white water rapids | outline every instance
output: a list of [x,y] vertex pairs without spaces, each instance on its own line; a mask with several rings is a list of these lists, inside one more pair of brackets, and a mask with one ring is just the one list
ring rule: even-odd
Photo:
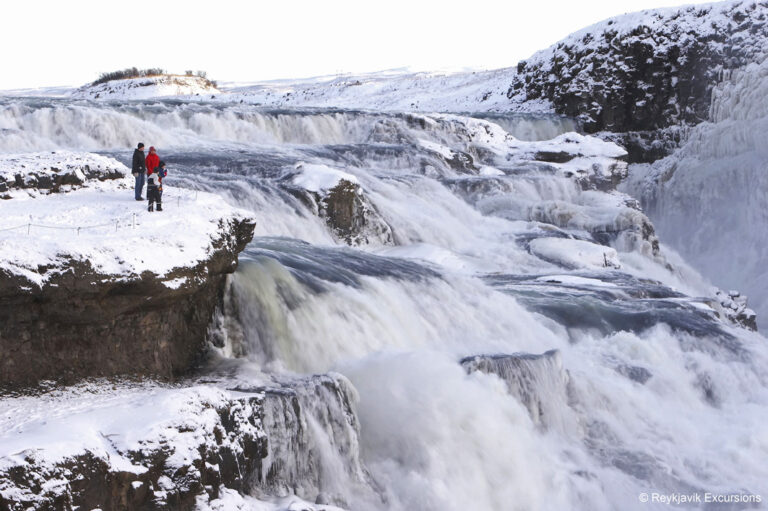
[[[349,509],[438,510],[646,510],[664,506],[642,502],[642,494],[768,495],[768,345],[762,335],[719,321],[703,302],[688,298],[705,294],[708,285],[663,246],[661,257],[653,254],[648,240],[636,233],[645,217],[621,195],[582,189],[576,181],[539,164],[520,165],[490,150],[504,131],[497,125],[480,123],[490,139],[485,149],[470,141],[468,119],[336,111],[276,111],[172,102],[109,104],[47,100],[4,100],[0,104],[0,151],[17,152],[63,148],[102,152],[127,162],[137,141],[156,146],[170,169],[167,186],[214,190],[231,202],[254,212],[256,235],[231,280],[215,328],[220,339],[220,357],[237,368],[240,381],[263,371],[287,377],[334,371],[352,383],[360,443],[343,435],[330,413],[344,414],[337,405],[316,411],[309,439],[322,477],[295,490],[328,492]],[[395,243],[349,247],[338,241],[328,226],[285,186],[298,161],[323,164],[353,175],[381,217],[392,229]],[[584,242],[565,246],[614,250],[622,268],[565,264],[566,256],[590,262],[589,256],[538,251],[530,241],[541,238]],[[560,120],[524,119],[520,132],[545,140],[572,126]],[[475,371],[459,364],[464,357],[542,353],[558,349],[557,358],[494,359]],[[474,161],[501,171],[464,171],[439,153],[446,149],[473,155]],[[523,364],[525,376],[504,380],[504,371],[517,371]],[[514,116],[501,123],[513,131]]]

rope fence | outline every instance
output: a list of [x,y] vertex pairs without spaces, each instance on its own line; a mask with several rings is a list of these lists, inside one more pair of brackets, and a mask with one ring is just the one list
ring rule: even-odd
[[[30,214],[30,221],[11,227],[4,227],[0,228],[0,232],[8,232],[26,229],[26,235],[32,235],[32,228],[59,230],[70,230],[74,232],[79,236],[82,231],[110,227],[114,227],[115,233],[122,228],[135,229],[141,223],[137,222],[139,213],[134,212],[130,214],[119,217],[104,223],[88,225],[58,225],[35,223]],[[191,191],[183,192],[179,189],[176,193],[163,197],[163,206],[168,203],[165,199],[175,200],[177,207],[181,207],[181,201],[197,202],[198,191]]]

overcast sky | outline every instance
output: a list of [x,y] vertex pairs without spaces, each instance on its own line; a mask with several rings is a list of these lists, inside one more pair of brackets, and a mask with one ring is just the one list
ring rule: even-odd
[[679,5],[680,0],[538,0],[514,1],[467,0],[459,1],[384,0],[244,1],[222,0],[204,2],[167,0],[89,1],[3,0],[0,6],[0,48],[0,89],[81,84],[96,79],[100,73],[133,66],[165,68],[172,72],[207,70],[209,77],[221,81],[248,81],[370,71],[404,67],[422,70],[469,68],[488,69],[511,66],[572,32],[610,16],[648,8]]

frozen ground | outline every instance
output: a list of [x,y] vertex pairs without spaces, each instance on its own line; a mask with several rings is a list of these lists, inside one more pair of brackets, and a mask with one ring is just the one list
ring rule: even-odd
[[92,168],[108,167],[120,170],[124,174],[123,178],[105,181],[87,180],[84,187],[68,191],[66,184],[59,194],[31,189],[12,189],[8,194],[9,199],[0,201],[0,268],[14,274],[25,276],[33,284],[42,286],[59,265],[71,260],[87,261],[98,271],[107,275],[134,276],[146,271],[161,275],[176,267],[192,266],[206,259],[212,251],[212,242],[221,235],[222,225],[235,218],[245,217],[246,213],[226,204],[214,194],[177,189],[173,185],[173,168],[169,168],[169,175],[165,187],[163,212],[147,213],[147,201],[135,202],[133,189],[134,179],[127,168],[113,159],[87,153],[58,152],[17,155],[9,154],[0,155],[0,175],[11,177],[16,173],[43,175],[53,173],[52,168],[68,169],[88,166]]
[[[0,95],[27,97],[67,97],[96,100],[124,100],[173,97],[182,99],[231,103],[243,103],[271,107],[291,107],[350,108],[390,111],[467,112],[509,112],[511,104],[506,95],[515,72],[513,67],[489,71],[441,73],[413,72],[403,69],[355,75],[326,76],[303,79],[273,80],[248,83],[227,83],[215,89],[185,77],[178,77],[177,81],[146,78],[113,81],[95,86],[87,85],[76,89],[67,87],[0,91]],[[520,111],[549,112],[547,104],[538,103],[515,108]]]

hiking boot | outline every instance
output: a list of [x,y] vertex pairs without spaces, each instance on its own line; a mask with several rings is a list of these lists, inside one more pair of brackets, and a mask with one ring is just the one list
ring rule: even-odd
[[[150,203],[148,206],[148,212],[152,212],[154,211],[154,207],[153,203]],[[159,207],[158,210],[160,210]]]
[[163,211],[162,206],[159,202],[157,206],[157,211],[159,212]]
[[141,201],[146,200],[142,197],[138,197],[140,198],[135,198],[136,201]]

